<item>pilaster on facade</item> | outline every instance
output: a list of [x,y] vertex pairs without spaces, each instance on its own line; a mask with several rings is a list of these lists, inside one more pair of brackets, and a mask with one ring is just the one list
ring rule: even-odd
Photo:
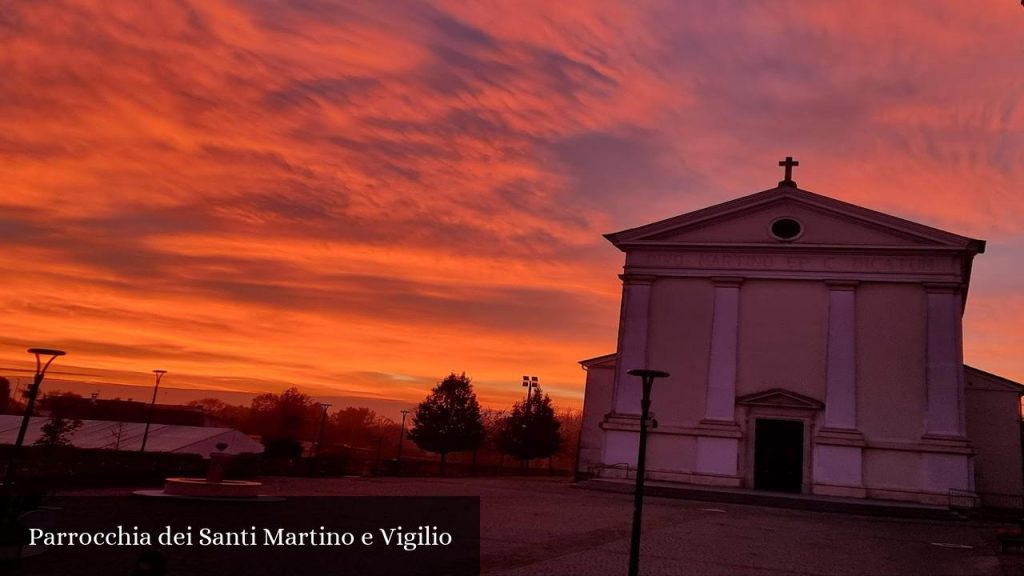
[[825,430],[834,431],[839,435],[857,433],[856,358],[856,290],[859,283],[855,281],[843,280],[826,280],[825,283],[829,291],[826,368]]
[[619,275],[623,283],[623,290],[618,348],[618,362],[616,366],[615,383],[614,411],[619,414],[639,414],[641,397],[641,379],[626,374],[629,370],[647,367],[650,303],[650,293],[656,276],[628,274]]
[[923,440],[935,442],[964,441],[965,431],[964,381],[962,355],[962,304],[961,285],[954,283],[925,283],[927,303],[926,374],[927,405],[926,430]]
[[737,376],[739,313],[739,291],[744,278],[730,277],[712,277],[714,293],[712,328],[704,422],[735,423],[736,380]]

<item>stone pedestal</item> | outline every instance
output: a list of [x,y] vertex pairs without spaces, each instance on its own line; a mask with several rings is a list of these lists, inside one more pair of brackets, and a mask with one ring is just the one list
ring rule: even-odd
[[211,483],[219,483],[224,481],[227,465],[229,458],[228,454],[218,453],[212,453],[210,462],[206,478],[206,482]]

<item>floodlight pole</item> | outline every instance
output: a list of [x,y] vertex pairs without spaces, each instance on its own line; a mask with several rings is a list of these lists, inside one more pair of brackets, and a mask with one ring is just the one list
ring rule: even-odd
[[406,417],[411,412],[407,408],[400,411],[402,415],[400,434],[396,459],[396,476],[399,472],[401,463],[401,458],[404,438]]
[[639,576],[639,562],[642,512],[644,492],[646,442],[647,438],[647,422],[649,414],[651,389],[655,378],[668,377],[669,373],[657,370],[641,369],[631,369],[626,374],[642,377],[642,392],[639,443],[637,463],[634,508],[629,561],[629,576]]
[[328,409],[332,405],[328,403],[321,403],[322,413],[316,446],[313,457],[317,458],[320,452],[323,438]]
[[526,457],[522,460],[521,465],[525,472],[529,474],[529,448],[528,444],[529,440],[529,433],[528,426],[531,422],[530,403],[531,397],[531,393],[535,388],[539,388],[539,380],[537,376],[530,376],[524,375],[522,378],[522,386],[527,388],[526,395],[526,403],[524,406],[524,423],[522,424],[523,440],[523,452]]
[[155,409],[155,404],[160,383],[162,378],[168,371],[160,369],[156,369],[152,371],[155,376],[155,383],[154,390],[148,414],[140,449],[140,452],[145,452],[149,432]]
[[[33,383],[25,393],[27,397],[24,414],[15,443],[11,451],[4,477],[4,487],[9,488],[12,484],[18,459],[22,448],[36,398],[40,387],[44,379],[46,371],[55,359],[66,354],[63,350],[39,348],[29,348],[27,351],[35,356],[36,368]],[[42,357],[49,357],[44,364]]]
[[539,380],[537,376],[528,376],[524,375],[522,381],[522,386],[527,388],[526,394],[527,408],[529,408],[529,403],[531,391],[539,386]]

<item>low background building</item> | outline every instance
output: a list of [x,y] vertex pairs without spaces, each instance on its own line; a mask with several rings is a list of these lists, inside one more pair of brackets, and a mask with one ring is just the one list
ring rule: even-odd
[[[265,450],[260,442],[237,430],[229,428],[151,424],[146,445],[146,452],[191,453],[208,458],[210,453],[218,451],[216,447],[218,443],[225,443],[228,447],[223,451],[228,454],[261,453]],[[94,420],[82,420],[82,426],[68,436],[72,446],[78,448],[105,449],[127,451],[139,451],[146,424],[141,423]],[[0,415],[0,444],[14,444],[22,420],[22,416]],[[32,445],[43,436],[42,428],[50,419],[45,417],[32,417],[27,430],[24,445]]]

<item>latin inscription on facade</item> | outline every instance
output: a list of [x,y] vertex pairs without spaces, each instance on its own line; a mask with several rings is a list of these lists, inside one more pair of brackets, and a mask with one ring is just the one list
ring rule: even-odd
[[958,258],[951,256],[854,255],[798,255],[719,253],[672,253],[652,251],[637,251],[629,255],[628,266],[657,268],[723,270],[780,270],[787,271],[872,273],[959,274]]

